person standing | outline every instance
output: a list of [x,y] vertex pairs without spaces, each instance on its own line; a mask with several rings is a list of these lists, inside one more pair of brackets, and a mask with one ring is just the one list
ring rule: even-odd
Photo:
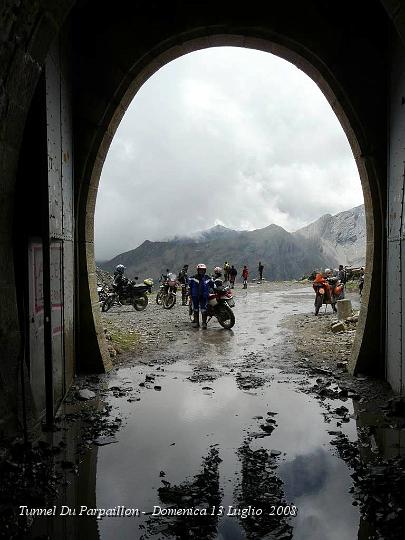
[[230,269],[229,273],[231,288],[234,289],[235,280],[238,272],[237,271],[233,264]]
[[347,280],[347,273],[343,266],[340,263],[338,273],[338,278],[341,282],[342,284],[346,284]]
[[226,261],[225,260],[223,271],[224,269],[224,281],[229,281],[229,277],[230,267],[229,263]]
[[258,267],[259,276],[259,280],[262,281],[263,279],[263,274],[264,266],[260,260]]
[[247,284],[249,273],[249,271],[246,265],[245,265],[242,272],[243,284],[243,288],[246,289],[247,289]]
[[196,328],[200,327],[199,320],[199,311],[201,311],[202,319],[202,328],[207,329],[207,313],[209,289],[214,287],[214,280],[208,275],[206,275],[206,264],[197,264],[197,273],[189,279],[190,294],[192,299],[194,318],[192,326]]
[[359,294],[361,298],[362,295],[362,292],[364,287],[365,273],[364,268],[361,268],[361,271],[358,283]]
[[187,305],[187,297],[188,275],[188,271],[189,265],[185,264],[178,274],[178,280],[181,285],[182,301],[182,306]]

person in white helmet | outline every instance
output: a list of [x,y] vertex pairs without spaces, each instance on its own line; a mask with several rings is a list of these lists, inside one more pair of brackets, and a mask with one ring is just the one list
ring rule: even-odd
[[222,272],[222,268],[218,266],[214,268],[213,278],[212,276],[212,278],[214,282],[214,286],[217,287],[219,287],[223,285]]
[[128,278],[124,275],[126,268],[124,265],[120,264],[118,265],[117,265],[114,273],[114,277],[113,284],[115,287],[118,293],[121,293],[127,285],[128,283]]
[[198,328],[199,326],[199,313],[201,310],[202,320],[202,328],[207,329],[207,312],[209,289],[214,287],[214,281],[210,276],[206,274],[206,265],[202,263],[197,265],[197,272],[193,277],[189,278],[190,295],[192,300],[194,316],[193,327]]

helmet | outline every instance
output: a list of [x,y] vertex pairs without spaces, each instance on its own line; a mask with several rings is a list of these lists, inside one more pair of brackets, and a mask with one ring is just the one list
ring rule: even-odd
[[123,274],[126,268],[124,265],[120,264],[116,266],[116,271],[122,274]]
[[328,268],[325,268],[324,273],[326,274],[331,272],[332,271]]
[[216,274],[220,274],[222,273],[222,269],[221,268],[217,266],[217,267],[214,268],[214,273]]
[[206,270],[206,265],[201,263],[197,265],[197,270],[202,269]]

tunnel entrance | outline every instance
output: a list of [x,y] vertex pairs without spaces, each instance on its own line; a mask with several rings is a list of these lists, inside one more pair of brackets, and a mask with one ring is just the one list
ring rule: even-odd
[[[350,368],[353,374],[359,370],[372,372],[376,374],[382,373],[383,366],[377,362],[374,362],[361,353],[367,341],[362,340],[367,319],[372,318],[373,307],[368,311],[369,293],[369,287],[373,279],[374,249],[374,224],[370,187],[369,171],[365,165],[359,143],[344,109],[335,96],[330,86],[314,66],[294,52],[277,44],[241,36],[209,36],[214,44],[231,45],[239,46],[242,39],[244,48],[254,49],[271,53],[290,62],[306,73],[320,88],[337,116],[350,144],[356,162],[362,185],[366,210],[367,236],[366,264],[368,277],[362,304],[362,312],[350,363]],[[184,45],[184,52],[177,48],[167,51],[158,58],[132,81],[123,98],[123,105],[115,109],[111,126],[103,136],[103,140],[99,148],[95,162],[96,166],[92,171],[85,229],[88,240],[88,247],[92,252],[87,269],[90,280],[87,286],[92,291],[92,298],[96,299],[92,307],[95,320],[99,323],[99,306],[95,292],[96,283],[94,271],[94,256],[93,247],[95,198],[97,193],[102,166],[104,162],[114,134],[127,108],[145,81],[159,69],[170,61],[191,51],[206,48],[206,41],[194,40]],[[97,331],[100,338],[99,342],[104,342],[103,332]],[[104,351],[104,360],[109,367],[109,360]],[[375,359],[375,349],[373,353]]]
[[[122,120],[105,161],[96,205],[96,260],[104,259],[100,266],[112,274],[119,263],[125,265],[125,278],[151,278],[155,281],[154,293],[159,292],[158,280],[166,268],[177,275],[186,262],[192,276],[199,261],[205,263],[209,275],[226,260],[237,268],[236,290],[240,285],[242,268],[246,264],[250,271],[249,282],[260,283],[257,265],[262,260],[266,282],[300,279],[322,269],[359,261],[356,265],[364,266],[366,248],[364,210],[350,209],[350,217],[333,218],[324,214],[346,210],[363,202],[357,168],[346,139],[334,114],[322,94],[309,78],[290,64],[275,56],[251,49],[222,47],[201,50],[184,56],[163,67],[143,85]],[[339,255],[325,242],[331,228],[336,228],[335,240]],[[99,283],[111,286],[108,276],[97,275]],[[352,241],[356,234],[361,234],[361,241],[353,245]],[[357,280],[346,287],[357,292]],[[311,211],[311,218],[300,222]],[[301,230],[310,221],[315,223]],[[136,316],[133,322],[136,334]]]
[[[50,360],[47,371],[49,395],[54,395],[52,415],[75,371],[107,371],[110,366],[98,310],[94,256],[94,212],[100,174],[112,139],[123,114],[143,83],[164,64],[189,52],[216,46],[237,46],[269,52],[293,63],[316,82],[335,111],[352,147],[362,181],[367,217],[367,279],[363,302],[368,309],[363,309],[351,363],[352,373],[358,370],[384,376],[386,369],[385,359],[386,311],[384,288],[386,242],[384,228],[386,211],[387,53],[391,22],[378,1],[366,8],[368,25],[364,26],[364,5],[351,6],[348,20],[345,6],[297,5],[293,24],[288,6],[263,6],[259,1],[248,18],[242,6],[209,5],[203,15],[197,4],[177,6],[174,11],[160,3],[149,5],[127,4],[124,10],[113,11],[95,10],[90,2],[79,2],[66,8],[57,3],[48,11],[38,4],[28,18],[14,19],[24,30],[22,40],[11,41],[12,54],[4,67],[7,99],[1,110],[4,117],[2,136],[3,177],[6,187],[4,221],[1,252],[3,261],[13,260],[14,249],[10,224],[19,195],[15,180],[18,161],[24,161],[21,144],[28,111],[35,103],[32,99],[44,65],[46,98],[47,146],[42,162],[47,163],[45,184],[49,190],[49,233],[41,239],[58,249],[45,250],[49,261],[48,289],[51,290],[51,255],[64,253],[53,260],[60,302],[48,301],[48,347]],[[9,373],[17,373],[24,336],[16,307],[16,272],[6,272],[2,288],[8,310],[4,310],[1,335],[7,360],[2,367],[2,380],[9,381]],[[21,387],[14,381],[8,387],[13,388],[13,414],[19,416]],[[52,321],[65,331],[61,337],[53,336]],[[58,365],[63,373],[56,383],[53,378]],[[394,377],[392,384],[400,390],[402,380]],[[59,48],[59,64],[53,51],[56,42]],[[26,75],[25,85],[17,83],[22,72]],[[51,72],[47,62],[54,62],[54,85]],[[49,92],[49,83],[55,90],[55,100]],[[65,140],[67,152],[62,151],[61,140]]]

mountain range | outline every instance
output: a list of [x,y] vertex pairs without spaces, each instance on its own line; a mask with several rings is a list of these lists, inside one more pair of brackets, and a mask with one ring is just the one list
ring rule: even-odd
[[364,265],[365,261],[366,233],[364,205],[334,215],[326,214],[311,224],[292,233],[275,224],[251,231],[236,231],[220,225],[183,237],[176,237],[163,241],[145,241],[137,248],[121,254],[98,266],[112,273],[118,263],[127,267],[126,274],[130,277],[137,275],[141,278],[150,277],[156,280],[167,268],[176,273],[187,262],[192,269],[200,262],[205,262],[210,272],[216,266],[222,266],[227,261],[235,266],[240,274],[245,263],[251,271],[251,276],[256,278],[258,262],[261,261],[264,266],[264,278],[271,280],[283,280],[298,279],[316,269],[326,267],[335,267],[339,264],[350,265]]

